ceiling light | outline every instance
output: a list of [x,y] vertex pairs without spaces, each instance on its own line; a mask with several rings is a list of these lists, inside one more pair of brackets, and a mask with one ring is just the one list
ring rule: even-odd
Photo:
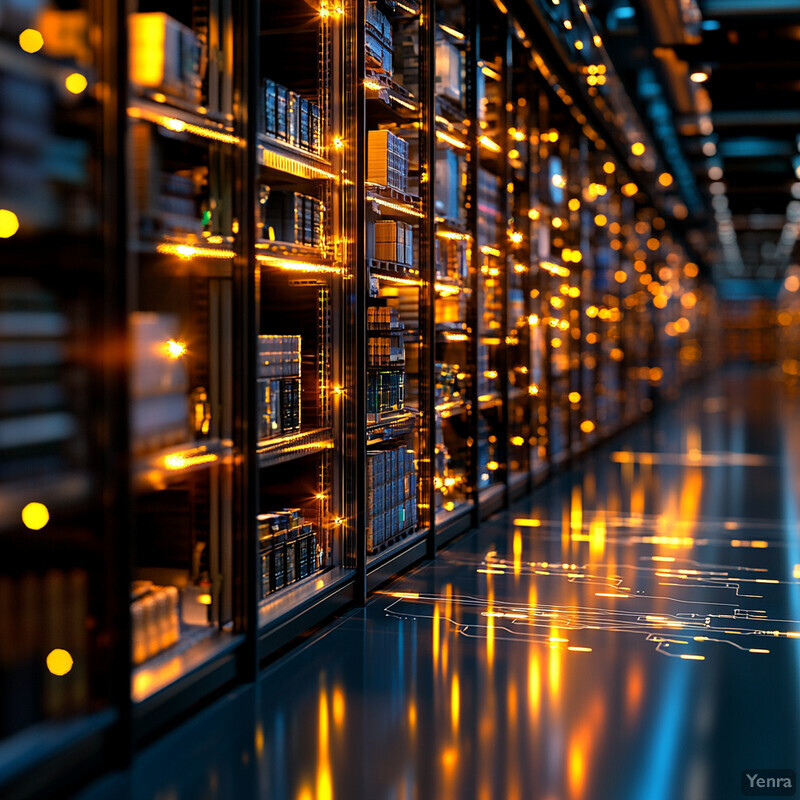
[[690,74],[690,80],[696,83],[702,83],[708,80],[709,74],[705,71],[699,70]]

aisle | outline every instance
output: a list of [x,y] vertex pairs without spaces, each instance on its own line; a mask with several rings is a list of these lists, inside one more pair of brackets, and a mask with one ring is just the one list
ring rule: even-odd
[[789,397],[763,373],[731,372],[595,453],[507,513],[455,542],[436,562],[412,572],[275,664],[255,686],[225,699],[152,748],[138,761],[124,787],[136,798],[241,798],[375,800],[515,800],[728,800],[739,796],[742,771],[797,767],[800,636],[800,540],[797,535],[800,488],[800,399]]

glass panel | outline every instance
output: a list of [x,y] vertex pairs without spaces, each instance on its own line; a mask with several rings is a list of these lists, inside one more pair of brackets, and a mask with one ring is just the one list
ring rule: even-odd
[[228,3],[142,2],[129,13],[129,94],[127,148],[130,217],[128,246],[129,330],[131,345],[131,446],[133,458],[134,581],[131,588],[133,696],[139,702],[182,675],[223,646],[233,618],[232,577],[233,349],[233,259],[241,247],[234,191],[239,138],[233,115],[232,17]]
[[105,449],[120,427],[109,406],[103,365],[118,356],[119,332],[106,327],[105,296],[113,264],[106,249],[104,210],[114,220],[114,199],[102,195],[108,160],[115,156],[116,142],[105,137],[104,83],[114,80],[91,32],[114,28],[114,15],[90,2],[3,3],[0,22],[0,277],[0,542],[4,551],[0,568],[0,764],[11,754],[12,767],[24,762],[18,754],[42,753],[43,744],[72,742],[100,718],[108,721],[113,684],[108,679],[118,621],[107,595],[114,559],[113,538],[106,534],[104,509],[113,499],[103,490],[114,485],[115,461]]
[[425,363],[421,322],[424,318],[422,287],[429,274],[424,221],[427,215],[422,200],[424,141],[421,48],[421,16],[418,2],[388,3],[366,1],[366,161],[366,256],[370,279],[370,295],[367,306],[367,552],[370,559],[400,546],[428,526],[428,516],[421,516],[417,501],[422,487],[420,456],[429,421],[424,419]]
[[257,90],[257,204],[255,268],[257,317],[258,519],[260,625],[267,624],[331,584],[352,564],[341,475],[342,447],[334,447],[343,435],[342,417],[347,400],[342,367],[346,346],[341,280],[351,265],[345,246],[348,206],[338,177],[352,168],[352,135],[345,128],[343,94],[334,102],[334,91],[343,92],[343,39],[350,31],[340,6],[260,0],[259,79]]
[[480,253],[478,284],[478,358],[477,362],[478,410],[477,474],[479,490],[506,482],[507,450],[505,416],[508,410],[504,406],[507,386],[506,347],[507,324],[506,313],[506,297],[508,285],[508,229],[506,100],[507,96],[507,18],[494,5],[486,4],[481,7],[479,80],[477,201],[478,205],[477,245]]
[[441,524],[465,512],[471,507],[470,478],[470,422],[472,385],[469,364],[470,337],[474,335],[468,326],[472,284],[469,268],[474,241],[468,227],[465,193],[467,177],[467,146],[468,128],[466,88],[464,75],[466,24],[463,5],[437,3],[436,58],[436,171],[435,200],[436,227],[435,376],[436,407],[435,488],[437,523]]

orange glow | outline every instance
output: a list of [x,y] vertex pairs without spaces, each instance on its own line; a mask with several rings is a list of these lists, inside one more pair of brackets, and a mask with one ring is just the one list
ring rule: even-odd
[[31,53],[37,52],[43,47],[44,41],[42,34],[38,30],[32,29],[25,29],[20,34],[18,39],[20,47],[26,52]]
[[185,244],[159,243],[156,248],[158,253],[170,255],[177,255],[185,259],[190,259],[195,256],[209,258],[232,259],[235,255],[235,251],[231,250],[201,247]]
[[56,676],[63,676],[69,673],[73,666],[73,659],[70,653],[66,650],[57,648],[53,650],[47,655],[46,662],[47,668],[50,673]]
[[451,711],[451,722],[453,730],[455,732],[458,728],[460,712],[460,690],[458,674],[457,673],[453,675],[451,687],[450,709]]
[[170,359],[176,359],[186,354],[187,350],[187,347],[185,343],[173,340],[168,340],[165,344],[164,348],[167,355]]
[[480,145],[486,149],[498,153],[502,151],[501,146],[496,143],[489,137],[483,134],[478,140]]
[[69,92],[77,95],[82,93],[88,86],[88,82],[85,76],[79,73],[73,73],[65,78],[65,86]]
[[330,764],[330,727],[327,694],[324,689],[320,689],[318,704],[318,754],[316,784],[316,800],[333,800],[333,791]]
[[437,130],[436,135],[437,139],[438,139],[454,146],[459,149],[467,149],[467,144],[461,140],[447,133]]

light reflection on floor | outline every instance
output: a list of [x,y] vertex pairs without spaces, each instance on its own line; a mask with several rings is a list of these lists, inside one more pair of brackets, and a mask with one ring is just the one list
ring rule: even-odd
[[134,798],[271,798],[288,800],[729,800],[738,797],[742,769],[798,768],[800,663],[800,399],[788,397],[764,374],[739,372],[711,381],[703,393],[687,396],[652,423],[631,430],[503,515],[454,543],[433,563],[410,573],[269,669],[256,687],[237,692],[151,748],[123,781]]

